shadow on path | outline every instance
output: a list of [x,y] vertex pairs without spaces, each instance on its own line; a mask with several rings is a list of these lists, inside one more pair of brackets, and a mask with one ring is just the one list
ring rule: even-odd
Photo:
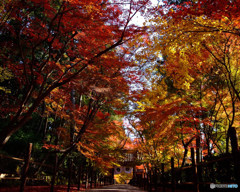
[[140,189],[141,188],[136,187],[126,184],[115,184],[117,185],[113,185],[105,186],[101,188],[97,189],[92,189],[86,191],[88,192],[146,192]]

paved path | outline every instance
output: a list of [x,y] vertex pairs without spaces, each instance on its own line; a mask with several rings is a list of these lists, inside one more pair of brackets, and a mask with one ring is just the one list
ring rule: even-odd
[[115,184],[117,185],[113,185],[105,186],[101,188],[97,189],[92,189],[86,191],[88,192],[146,192],[142,190],[137,187],[132,186],[127,184]]

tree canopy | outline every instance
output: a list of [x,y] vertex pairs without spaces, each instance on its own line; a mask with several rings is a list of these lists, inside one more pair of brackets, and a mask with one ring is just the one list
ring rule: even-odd
[[[238,141],[240,118],[240,80],[239,72],[240,51],[239,47],[240,37],[239,18],[240,0],[165,1],[153,8],[148,0],[109,1],[101,0],[13,0],[4,2],[0,6],[0,92],[1,100],[0,125],[0,143],[2,147],[9,142],[18,141],[18,136],[25,138],[39,136],[38,144],[43,148],[59,155],[58,167],[70,153],[78,151],[87,158],[95,162],[103,169],[113,166],[121,150],[129,139],[129,134],[135,134],[133,143],[143,157],[142,162],[160,168],[160,163],[169,162],[172,156],[177,157],[179,167],[188,163],[188,147],[200,148],[201,158],[232,152],[239,152]],[[145,18],[145,26],[130,24],[132,19],[139,11]],[[229,138],[231,142],[231,151],[229,147]]]

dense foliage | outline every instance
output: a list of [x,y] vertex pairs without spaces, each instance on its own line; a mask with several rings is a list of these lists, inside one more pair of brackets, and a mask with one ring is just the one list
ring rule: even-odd
[[[136,134],[139,138],[139,148],[145,157],[146,162],[153,164],[158,167],[164,162],[169,162],[173,155],[177,160],[176,166],[180,167],[190,162],[190,146],[200,150],[200,158],[219,155],[229,152],[229,138],[231,142],[232,153],[239,152],[237,135],[239,135],[239,114],[240,94],[239,63],[239,1],[229,1],[203,0],[201,1],[169,1],[157,8],[154,16],[145,23],[148,30],[148,35],[141,36],[135,41],[141,41],[142,44],[136,53],[135,57],[145,74],[146,82],[145,89],[137,91],[131,98],[132,102],[135,103],[135,110],[132,114],[135,118],[130,117],[130,127],[133,127]],[[133,41],[131,45],[135,45]]]
[[[174,0],[165,1],[153,8],[148,0],[111,1],[95,0],[13,0],[4,2],[0,6],[0,107],[0,145],[5,147],[5,153],[17,156],[23,156],[21,149],[30,142],[34,143],[36,153],[42,154],[37,157],[42,160],[49,154],[48,161],[58,168],[62,165],[67,166],[67,159],[73,159],[76,165],[78,157],[82,163],[98,167],[99,172],[104,173],[121,159],[121,151],[128,140],[124,128],[136,136],[134,143],[146,170],[160,170],[161,163],[170,163],[171,157],[176,157],[175,166],[182,167],[191,162],[189,148],[194,148],[197,153],[198,161],[214,159],[214,156],[223,156],[229,152],[233,154],[235,171],[240,170],[238,140],[240,120],[240,53],[239,49],[240,35],[240,0],[202,0],[198,1]],[[145,17],[145,26],[141,27],[129,24],[138,11]],[[227,166],[226,171],[223,175],[229,174]]]

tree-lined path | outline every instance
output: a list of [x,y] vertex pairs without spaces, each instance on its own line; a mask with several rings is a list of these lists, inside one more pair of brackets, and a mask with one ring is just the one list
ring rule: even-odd
[[[206,192],[225,182],[224,188],[240,188],[240,152],[239,148],[240,124],[240,0],[82,0],[0,0],[0,163],[0,191],[5,187],[15,187],[20,192],[27,192],[29,186],[47,186],[47,192],[97,189],[114,191],[123,190],[174,191],[181,190],[202,191]],[[137,17],[146,20],[141,26],[135,23]],[[111,185],[116,184],[132,184],[140,189],[125,185]]]
[[93,189],[87,190],[87,192],[144,192],[143,190],[137,187],[126,184],[115,184],[117,185],[112,185],[101,187],[103,188]]

